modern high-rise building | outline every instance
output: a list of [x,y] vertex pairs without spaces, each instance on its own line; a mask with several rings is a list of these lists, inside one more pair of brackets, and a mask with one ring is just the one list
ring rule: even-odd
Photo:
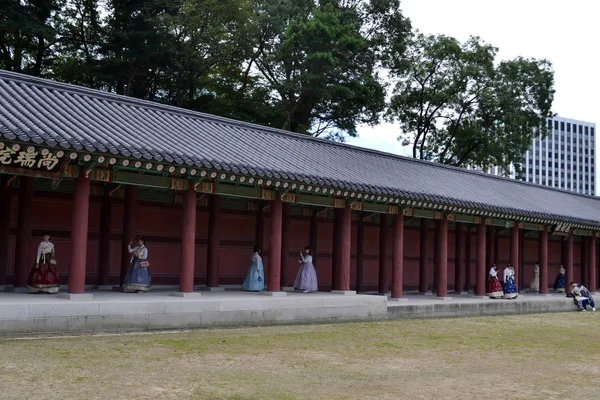
[[[597,190],[596,173],[596,124],[559,117],[547,120],[549,135],[543,138],[539,137],[534,138],[531,146],[525,155],[521,175],[517,176],[513,168],[508,176],[528,182],[549,186],[584,194],[595,195]],[[492,167],[488,172],[497,175],[505,175],[500,167]]]

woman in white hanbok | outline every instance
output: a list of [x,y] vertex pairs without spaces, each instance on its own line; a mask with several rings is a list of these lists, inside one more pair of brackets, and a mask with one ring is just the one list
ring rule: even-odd
[[536,262],[534,269],[534,275],[529,287],[532,292],[534,292],[539,293],[539,270],[540,272],[539,262]]

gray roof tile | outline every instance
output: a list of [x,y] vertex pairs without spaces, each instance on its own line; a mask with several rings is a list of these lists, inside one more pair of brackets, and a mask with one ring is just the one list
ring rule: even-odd
[[505,213],[596,225],[600,227],[600,199],[465,170],[407,158],[333,142],[145,101],[8,72],[0,70],[0,136],[6,139],[44,143],[49,146],[100,152],[226,171],[249,173],[271,178],[293,179],[312,185],[324,185],[388,196],[392,195],[417,200]]

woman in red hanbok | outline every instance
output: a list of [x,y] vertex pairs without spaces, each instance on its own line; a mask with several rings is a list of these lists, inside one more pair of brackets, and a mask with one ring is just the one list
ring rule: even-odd
[[490,268],[487,289],[487,295],[491,298],[499,299],[503,297],[504,293],[503,288],[499,280],[497,272],[499,268],[493,263],[491,270]]
[[39,244],[37,252],[36,262],[29,275],[27,283],[29,293],[57,293],[59,290],[59,281],[55,257],[55,249],[53,243],[49,242],[50,237],[49,233],[43,233],[43,241]]

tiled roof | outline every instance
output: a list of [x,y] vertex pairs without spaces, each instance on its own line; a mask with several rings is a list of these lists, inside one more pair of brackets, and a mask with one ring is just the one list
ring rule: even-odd
[[541,218],[580,224],[600,226],[600,199],[490,175],[355,147],[310,137],[127,97],[8,72],[0,70],[0,138],[36,143],[58,148],[83,150],[198,167],[288,180],[408,199],[532,218]]

